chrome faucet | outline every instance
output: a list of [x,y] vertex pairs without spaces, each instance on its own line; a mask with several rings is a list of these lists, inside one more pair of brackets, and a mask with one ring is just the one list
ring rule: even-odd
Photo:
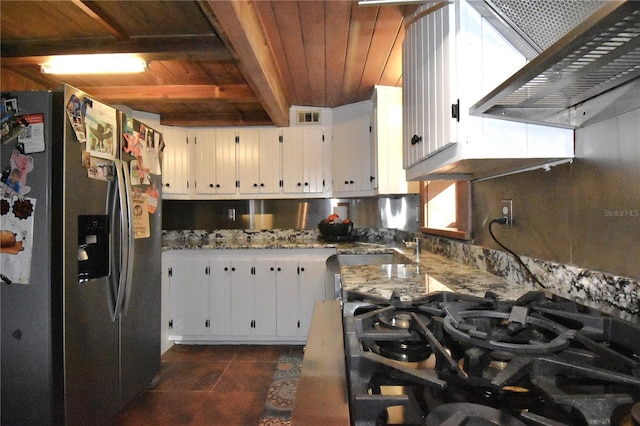
[[420,255],[420,248],[421,238],[416,238],[418,237],[414,238],[415,246],[415,253],[416,257],[419,257]]

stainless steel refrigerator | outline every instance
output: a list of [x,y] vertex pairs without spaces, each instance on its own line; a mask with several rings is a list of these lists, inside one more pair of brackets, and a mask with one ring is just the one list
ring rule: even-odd
[[[161,134],[69,85],[58,91],[15,92],[2,94],[6,114],[17,108],[13,117],[42,117],[44,122],[26,126],[33,128],[19,137],[30,145],[18,144],[19,138],[2,142],[0,162],[3,173],[0,201],[3,205],[0,228],[6,238],[0,251],[1,323],[1,416],[3,425],[46,425],[50,424],[91,425],[107,424],[122,408],[153,382],[160,368],[161,244]],[[10,174],[27,162],[22,182],[12,189]],[[100,114],[105,114],[107,125],[102,125]]]

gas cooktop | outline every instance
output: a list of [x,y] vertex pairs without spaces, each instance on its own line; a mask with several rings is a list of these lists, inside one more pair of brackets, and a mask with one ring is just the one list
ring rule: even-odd
[[352,301],[344,304],[344,324],[351,418],[354,425],[414,424],[427,425],[632,425],[640,409],[640,325],[605,314],[563,298],[533,291],[516,300],[502,302],[491,292],[482,297],[446,292],[434,293],[409,303],[394,298],[388,303],[372,303],[368,301]]

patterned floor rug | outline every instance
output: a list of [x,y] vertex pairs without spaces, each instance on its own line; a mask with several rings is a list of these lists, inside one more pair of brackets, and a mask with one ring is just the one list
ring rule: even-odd
[[302,360],[302,355],[283,355],[279,358],[274,377],[268,392],[264,413],[259,423],[259,426],[272,426],[289,425],[297,386],[300,375]]

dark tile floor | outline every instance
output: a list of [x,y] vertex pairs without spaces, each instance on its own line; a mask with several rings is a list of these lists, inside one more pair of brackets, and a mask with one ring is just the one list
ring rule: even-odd
[[158,382],[153,389],[148,389],[130,403],[112,422],[112,426],[213,425],[257,425],[262,415],[269,385],[274,375],[278,358],[283,354],[302,353],[302,346],[258,346],[236,345],[206,346],[200,345],[175,345],[162,356],[161,369]]

